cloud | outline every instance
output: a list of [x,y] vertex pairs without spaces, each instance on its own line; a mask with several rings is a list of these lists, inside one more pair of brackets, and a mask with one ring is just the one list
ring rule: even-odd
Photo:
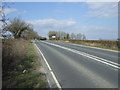
[[99,18],[103,17],[102,18],[104,17],[107,18],[111,18],[119,16],[118,15],[118,2],[87,2],[88,8],[90,9],[87,13],[86,12],[87,16],[92,17]]
[[40,20],[26,21],[31,24],[32,24],[36,31],[41,35],[46,36],[49,30],[63,31],[68,32],[72,31],[72,28],[73,30],[76,26],[77,22],[75,22],[75,21],[70,19],[68,20],[64,20],[50,19],[44,19]]
[[18,10],[14,8],[6,8],[6,10],[5,8],[3,12],[6,14],[9,14],[13,12],[16,12]]
[[112,29],[112,28],[97,26],[90,26],[88,27],[84,26],[83,28],[85,31],[85,35],[88,36],[88,39],[94,39],[92,40],[97,39],[117,39],[118,37],[118,29],[116,28]]
[[[37,24],[35,23],[42,25],[40,24],[44,25],[47,24],[51,24],[55,26],[58,25],[56,26],[61,25],[62,25],[68,26],[76,24],[76,22],[75,21],[71,19],[67,20],[63,20],[51,19],[41,19],[43,20],[39,20],[27,21],[30,23],[35,22],[32,24]],[[65,25],[65,24],[66,24],[67,25]]]
[[76,23],[76,22],[72,20],[64,20],[50,19],[44,19],[42,20],[38,20],[28,21],[28,23],[29,23],[36,27],[40,27],[42,29],[57,30],[63,30],[64,28],[71,27],[77,24]]
[[46,38],[48,31],[53,30],[58,31],[62,31],[70,33],[74,33],[78,34],[76,33],[81,33],[86,35],[88,39],[100,39],[98,38],[107,39],[113,39],[117,38],[117,29],[115,30],[108,28],[97,26],[82,26],[77,22],[75,20],[69,19],[65,20],[51,19],[40,19],[42,20],[38,20],[26,21],[31,24],[32,24],[35,30],[36,31],[40,34],[38,35],[45,36]]

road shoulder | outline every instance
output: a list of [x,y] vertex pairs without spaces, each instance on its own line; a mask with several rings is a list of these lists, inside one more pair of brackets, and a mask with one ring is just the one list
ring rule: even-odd
[[[46,77],[47,83],[48,86],[47,86],[48,88],[61,88],[61,87],[58,87],[59,85],[58,85],[59,83],[58,83],[58,80],[57,83],[56,82],[57,79],[56,79],[56,77],[53,75],[54,73],[53,73],[52,69],[50,69],[50,67],[46,64],[46,62],[45,62],[44,58],[45,59],[45,57],[43,56],[43,53],[41,52],[40,48],[39,49],[35,42],[34,42],[34,45],[36,47],[36,50],[39,57],[39,59],[41,63],[41,69],[42,69],[42,72],[45,76]],[[58,84],[57,83],[58,83]]]

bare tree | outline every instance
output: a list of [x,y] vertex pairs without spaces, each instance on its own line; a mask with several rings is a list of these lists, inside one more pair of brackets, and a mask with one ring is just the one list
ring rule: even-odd
[[78,40],[82,40],[82,34],[80,33],[76,35],[76,39]]
[[49,31],[48,33],[49,39],[52,39],[52,36],[57,36],[57,32],[55,31]]
[[72,39],[76,39],[76,35],[73,33],[72,32],[70,38]]
[[83,33],[82,38],[82,40],[86,40],[86,37]]
[[70,36],[68,32],[67,35],[66,39],[69,40],[70,38]]
[[38,33],[36,32],[32,29],[32,28],[28,30],[23,32],[21,36],[22,38],[29,39],[35,39],[39,37]]
[[7,26],[7,22],[8,18],[7,20],[5,13],[5,8],[9,6],[4,2],[1,0],[0,3],[0,22],[1,26],[0,29],[0,33],[1,37],[6,31],[6,28],[5,27]]
[[30,24],[28,24],[24,21],[21,20],[17,18],[14,18],[14,19],[10,21],[10,24],[6,26],[6,30],[11,32],[13,34],[14,38],[20,38],[23,32],[31,29]]
[[49,31],[48,35],[50,40],[51,38],[52,40],[52,36],[56,36],[56,40],[70,40],[68,39],[77,40],[86,40],[86,36],[85,35],[80,33],[78,34],[71,33],[71,34],[61,31]]

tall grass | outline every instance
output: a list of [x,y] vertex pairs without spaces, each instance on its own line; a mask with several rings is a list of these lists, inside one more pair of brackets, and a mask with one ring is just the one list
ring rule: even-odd
[[120,42],[117,40],[69,40],[69,42],[79,44],[85,45],[98,47],[103,48],[109,49],[118,50],[119,48]]
[[34,63],[35,63],[37,58],[38,58],[35,54],[35,52],[33,44],[29,41],[21,39],[15,39],[7,40],[7,39],[2,41],[2,70],[3,68],[2,72],[3,76],[2,77],[2,87],[5,88],[41,88],[46,86],[45,83],[45,81],[43,77],[39,75],[41,74],[37,72],[35,72],[33,74]]
[[3,77],[7,75],[12,71],[18,70],[17,69],[17,65],[23,61],[25,57],[26,51],[28,50],[26,50],[28,46],[28,41],[22,40],[13,39],[9,40],[5,39],[7,40],[3,39],[2,42],[2,61],[3,73]]

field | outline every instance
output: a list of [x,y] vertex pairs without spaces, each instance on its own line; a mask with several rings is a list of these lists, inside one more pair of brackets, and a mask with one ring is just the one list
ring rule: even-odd
[[114,50],[120,50],[120,41],[118,40],[63,40],[61,41],[56,41],[58,42],[71,43],[83,45],[89,46],[102,48]]

